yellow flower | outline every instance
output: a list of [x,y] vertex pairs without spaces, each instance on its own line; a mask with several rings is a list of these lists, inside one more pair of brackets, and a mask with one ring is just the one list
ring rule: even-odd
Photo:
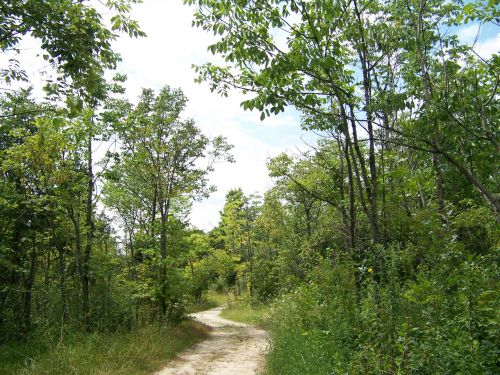
[[373,270],[370,266],[367,271],[370,273],[374,271]]

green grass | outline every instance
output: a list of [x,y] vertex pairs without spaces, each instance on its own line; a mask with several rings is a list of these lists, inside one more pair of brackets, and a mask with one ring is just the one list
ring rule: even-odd
[[228,301],[228,295],[226,294],[210,290],[207,294],[206,298],[200,302],[191,304],[188,308],[188,311],[191,313],[202,311],[217,307],[226,304]]
[[177,353],[207,337],[208,331],[206,327],[193,321],[185,321],[174,327],[149,326],[133,332],[123,333],[78,335],[68,336],[62,343],[42,341],[13,346],[9,345],[0,346],[0,371],[1,375],[16,374],[22,375],[31,374],[63,375],[70,374],[87,374],[91,375],[118,374],[129,374],[133,375],[148,374],[160,369]]
[[267,312],[267,308],[261,305],[255,305],[253,306],[247,302],[239,300],[231,303],[220,313],[221,317],[238,322],[262,326],[265,326],[266,322]]

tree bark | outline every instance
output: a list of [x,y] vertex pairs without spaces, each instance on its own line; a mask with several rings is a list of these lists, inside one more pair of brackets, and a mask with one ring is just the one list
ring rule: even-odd
[[[360,39],[358,45],[358,54],[362,72],[363,80],[363,88],[365,103],[364,110],[366,117],[369,145],[369,150],[370,190],[368,196],[370,204],[370,215],[369,219],[370,223],[371,233],[373,243],[380,243],[380,233],[377,202],[378,190],[377,172],[375,150],[375,144],[373,124],[374,117],[371,107],[372,92],[370,71],[368,61],[368,50],[364,34],[364,27],[362,17],[356,1],[354,1],[355,12],[357,19]],[[351,114],[354,127],[355,128],[353,113],[351,108]]]
[[[77,270],[80,281],[80,285],[82,289],[82,294],[83,296],[84,274],[83,268],[82,249],[82,237],[80,221],[80,212],[75,212],[74,208],[70,205],[68,209],[68,213],[73,224],[75,232],[75,244],[76,266]],[[83,305],[82,308],[82,323],[85,320],[83,312]]]
[[35,279],[37,258],[36,243],[36,231],[34,228],[33,230],[32,247],[30,257],[30,266],[29,271],[24,281],[23,300],[22,329],[23,327],[23,337],[26,338],[29,333],[31,329],[31,323],[32,291]]
[[87,154],[88,152],[87,169],[87,193],[86,202],[85,221],[87,233],[86,234],[86,242],[82,265],[82,306],[83,324],[86,331],[90,330],[89,301],[90,266],[90,261],[92,250],[94,232],[93,211],[93,203],[94,183],[92,149],[92,135],[89,131],[88,145]]
[[170,207],[170,197],[165,200],[160,199],[159,203],[160,213],[160,251],[161,263],[159,273],[160,292],[159,301],[159,306],[162,319],[166,317],[167,309],[166,292],[167,294],[167,229],[168,219]]

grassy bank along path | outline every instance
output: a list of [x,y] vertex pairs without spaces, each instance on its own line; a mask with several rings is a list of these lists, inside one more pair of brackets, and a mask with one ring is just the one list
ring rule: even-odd
[[177,325],[169,326],[150,325],[128,332],[79,334],[68,335],[63,338],[35,337],[29,342],[15,344],[11,343],[0,345],[0,375],[7,375],[143,375],[150,374],[163,366],[178,353],[208,337],[208,327],[189,319]]
[[263,330],[252,325],[232,321],[222,318],[220,314],[224,307],[220,306],[212,309],[191,314],[195,320],[209,327],[211,331],[208,339],[183,352],[164,369],[156,373],[156,375],[227,375],[231,374],[246,375],[257,374],[264,368],[264,358],[268,345],[267,333]]

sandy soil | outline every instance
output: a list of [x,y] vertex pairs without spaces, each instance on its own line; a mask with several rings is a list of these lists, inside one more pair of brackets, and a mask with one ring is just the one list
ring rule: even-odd
[[243,375],[258,374],[264,364],[264,355],[268,345],[268,341],[266,332],[253,326],[224,319],[219,316],[223,306],[192,314],[194,319],[212,328],[210,338],[183,352],[165,368],[154,375],[192,375],[196,374],[211,375]]

